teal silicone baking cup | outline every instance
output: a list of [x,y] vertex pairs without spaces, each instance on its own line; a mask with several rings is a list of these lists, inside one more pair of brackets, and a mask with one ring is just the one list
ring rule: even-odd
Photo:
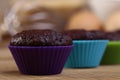
[[120,64],[120,41],[111,41],[109,42],[104,55],[101,63],[103,65],[111,65]]
[[100,63],[105,50],[108,42],[108,40],[73,40],[73,43],[74,47],[66,63],[65,67],[68,68],[87,68],[98,67]]

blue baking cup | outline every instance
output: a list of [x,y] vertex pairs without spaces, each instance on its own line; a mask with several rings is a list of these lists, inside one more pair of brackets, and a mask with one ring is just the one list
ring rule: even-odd
[[65,67],[70,68],[87,68],[98,67],[100,63],[105,50],[108,42],[108,40],[73,40],[73,43],[74,47],[66,63]]

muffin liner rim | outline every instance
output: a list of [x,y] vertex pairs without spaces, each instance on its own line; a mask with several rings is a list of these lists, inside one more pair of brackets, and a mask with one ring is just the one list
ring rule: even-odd
[[69,47],[73,47],[74,45],[62,46],[16,46],[8,45],[8,47],[19,48],[53,48],[60,47],[58,48],[67,47],[65,48]]

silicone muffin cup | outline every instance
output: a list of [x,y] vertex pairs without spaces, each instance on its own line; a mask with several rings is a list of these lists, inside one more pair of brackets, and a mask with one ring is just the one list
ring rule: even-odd
[[69,57],[65,66],[65,67],[70,68],[87,68],[98,67],[99,65],[105,50],[108,42],[108,40],[73,40],[74,47]]
[[106,47],[105,55],[103,57],[101,64],[104,65],[109,65],[120,64],[120,41],[110,41],[108,44],[107,49]]
[[9,48],[12,54],[19,69],[19,70],[22,74],[33,75],[50,75],[57,74],[61,73],[61,72],[68,57],[72,48],[72,46],[45,46],[47,47],[43,46],[45,47],[41,46],[37,47],[19,46],[9,46]]

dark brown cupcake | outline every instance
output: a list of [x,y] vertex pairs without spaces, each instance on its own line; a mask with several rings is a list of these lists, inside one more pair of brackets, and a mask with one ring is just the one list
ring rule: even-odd
[[84,30],[67,30],[63,32],[64,34],[68,35],[74,40],[82,40],[86,39],[86,31]]
[[102,31],[87,31],[86,34],[86,39],[91,40],[101,40],[106,39],[106,33]]
[[99,40],[106,39],[106,33],[102,31],[93,31],[79,30],[67,30],[69,31],[64,31],[63,33],[68,35],[71,36],[72,39],[75,40]]
[[19,33],[18,33],[12,37],[11,42],[10,40],[10,45],[15,46],[65,46],[72,45],[72,39],[67,35],[60,33],[62,32],[58,32],[51,30],[26,30],[28,31],[23,31]]
[[109,32],[105,33],[107,34],[107,39],[111,41],[120,41],[120,31],[115,31],[117,32]]
[[73,47],[72,44],[72,39],[67,35],[60,33],[62,32],[58,32],[51,30],[27,30],[29,31],[24,31],[19,33],[12,37],[12,39],[10,43],[9,48],[17,65],[19,70],[22,74],[33,75],[47,75],[60,74],[62,71],[69,55]]

